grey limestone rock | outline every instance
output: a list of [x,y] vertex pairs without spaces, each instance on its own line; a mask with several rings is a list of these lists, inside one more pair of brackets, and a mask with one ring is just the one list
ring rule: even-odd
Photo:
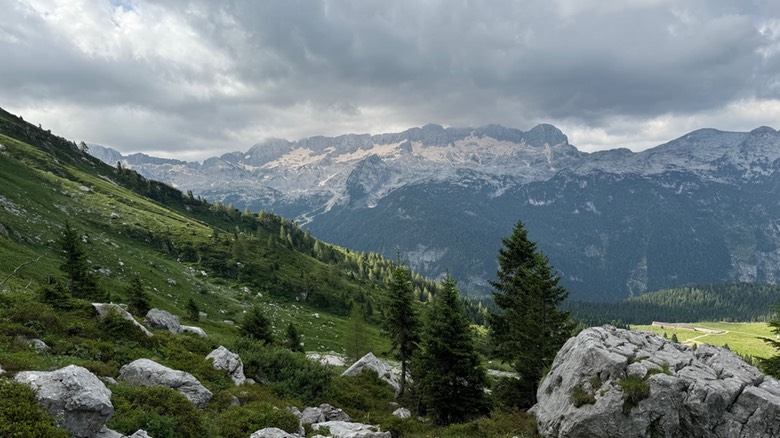
[[400,389],[400,380],[395,371],[390,365],[382,361],[374,356],[373,353],[369,352],[364,356],[353,364],[345,371],[342,374],[342,376],[356,376],[363,372],[363,370],[368,369],[377,373],[380,378],[392,386],[397,393]]
[[288,433],[281,429],[274,427],[270,427],[259,430],[253,433],[249,438],[298,438],[298,435]]
[[324,403],[317,407],[306,407],[303,412],[299,412],[296,408],[288,408],[288,411],[296,415],[300,418],[302,424],[312,424],[330,421],[341,421],[348,422],[352,420],[344,411],[329,404]]
[[178,334],[183,330],[177,316],[163,310],[157,309],[152,309],[147,312],[145,318],[146,324],[153,329],[166,330],[174,334]]
[[192,326],[181,325],[180,327],[182,332],[192,333],[197,335],[201,337],[207,337],[207,335],[205,331],[201,328],[200,327]]
[[212,360],[214,369],[226,370],[235,385],[243,385],[246,381],[246,380],[243,370],[243,364],[238,354],[233,353],[223,346],[221,346],[214,350],[206,356],[206,360]]
[[108,316],[111,312],[115,312],[123,318],[131,322],[144,332],[144,334],[150,337],[154,335],[149,330],[134,319],[130,313],[129,313],[119,305],[112,303],[92,303],[92,305],[97,314],[99,319],[102,319]]
[[408,409],[401,407],[397,409],[391,414],[399,418],[403,419],[407,419],[411,417],[411,413]]
[[[536,415],[538,431],[544,437],[643,437],[660,436],[671,437],[767,438],[780,436],[780,383],[747,364],[730,351],[702,344],[695,350],[683,345],[673,343],[651,333],[622,330],[609,326],[585,329],[565,344],[555,358],[551,370],[540,386],[537,395],[538,403],[530,410]],[[649,392],[631,403],[620,384],[630,378]]]
[[175,370],[164,366],[148,359],[139,359],[123,366],[120,370],[119,380],[128,383],[140,386],[165,386],[173,389],[181,393],[195,405],[200,408],[205,407],[214,395],[192,375],[183,371]]
[[330,432],[328,436],[335,438],[392,438],[391,432],[382,432],[378,426],[364,424],[362,423],[354,423],[342,421],[329,421],[313,424],[312,428],[316,431],[326,427]]
[[35,390],[38,402],[43,407],[52,415],[59,426],[67,430],[73,437],[94,437],[102,430],[115,411],[111,402],[111,391],[93,374],[83,367],[72,365],[51,372],[28,371],[20,372],[15,376],[15,380],[28,385]]

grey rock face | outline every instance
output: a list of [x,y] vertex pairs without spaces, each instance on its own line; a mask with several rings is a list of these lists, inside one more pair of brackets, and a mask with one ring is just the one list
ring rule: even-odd
[[[605,326],[585,330],[565,344],[554,360],[551,370],[537,392],[538,404],[531,409],[537,418],[538,430],[543,437],[649,437],[653,436],[678,437],[767,438],[780,436],[780,383],[745,363],[730,351],[702,344],[695,350],[646,332],[634,332]],[[629,377],[636,388],[648,390],[631,401],[629,394],[642,392],[622,389],[621,383],[626,384]]]
[[223,346],[221,346],[205,356],[207,360],[212,360],[214,368],[227,371],[235,385],[243,385],[246,380],[243,370],[243,364],[238,354],[232,353]]
[[193,404],[200,408],[205,407],[214,395],[205,387],[192,375],[183,371],[175,370],[164,366],[148,359],[139,359],[123,366],[120,370],[119,380],[132,384],[140,386],[165,386],[173,389],[179,392],[189,399]]
[[153,329],[166,330],[174,334],[179,334],[182,330],[181,325],[177,316],[163,310],[157,309],[150,309],[145,317],[146,324]]
[[115,312],[123,318],[131,322],[141,330],[149,337],[154,336],[151,332],[133,318],[131,314],[118,305],[111,303],[92,303],[92,305],[97,314],[99,319],[102,319],[108,316],[112,311]]
[[288,408],[288,412],[292,413],[300,418],[302,424],[313,424],[331,421],[341,421],[348,422],[352,420],[344,411],[329,404],[324,403],[317,407],[306,407],[302,413],[296,408]]
[[274,427],[269,428],[265,428],[257,431],[252,434],[249,438],[298,438],[298,435],[295,435],[288,433],[281,429]]
[[316,431],[326,427],[330,432],[329,436],[336,438],[392,438],[391,432],[382,432],[378,426],[369,425],[361,423],[354,423],[342,421],[329,421],[313,424],[312,428]]
[[111,392],[96,376],[83,367],[71,365],[60,369],[49,372],[27,371],[18,373],[15,377],[16,381],[26,384],[33,388],[36,392],[38,403],[52,415],[59,426],[66,429],[73,437],[93,437],[97,435],[114,412],[111,400]]
[[376,372],[381,379],[385,381],[393,387],[397,393],[400,389],[400,383],[399,378],[391,366],[375,357],[371,351],[357,361],[341,374],[344,376],[352,376],[359,375],[365,368]]

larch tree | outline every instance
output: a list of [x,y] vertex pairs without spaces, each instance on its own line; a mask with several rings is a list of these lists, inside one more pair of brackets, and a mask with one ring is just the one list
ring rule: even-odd
[[519,220],[510,236],[502,239],[503,247],[499,250],[497,280],[492,282],[495,303],[499,312],[489,316],[491,341],[497,357],[510,363],[518,375],[517,387],[513,389],[520,392],[513,397],[518,407],[529,407],[535,403],[537,388],[546,368],[550,366],[557,352],[572,333],[573,327],[569,313],[557,308],[569,294],[559,283],[559,277],[554,273],[547,257],[537,250],[536,244],[529,240],[523,223]]
[[421,336],[420,348],[416,374],[420,380],[419,388],[426,411],[431,417],[434,423],[442,425],[466,421],[485,413],[487,406],[484,389],[487,385],[486,372],[478,355],[472,329],[454,280],[448,276],[443,282],[441,288],[436,294],[429,308]]
[[419,319],[414,304],[414,297],[411,283],[408,277],[407,270],[399,264],[392,272],[386,301],[383,324],[385,332],[391,339],[391,351],[395,351],[397,359],[401,362],[401,370],[400,387],[397,397],[402,397],[405,390],[409,362],[417,348],[418,340]]

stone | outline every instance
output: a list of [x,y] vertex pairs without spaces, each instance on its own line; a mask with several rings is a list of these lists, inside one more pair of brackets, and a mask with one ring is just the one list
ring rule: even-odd
[[344,411],[329,404],[324,403],[317,407],[306,407],[303,412],[298,411],[297,408],[287,408],[287,410],[300,418],[302,424],[311,424],[332,421],[343,421],[348,422],[352,420]]
[[214,395],[192,375],[183,371],[171,369],[153,361],[148,359],[139,359],[121,367],[118,380],[140,386],[165,386],[173,389],[181,393],[197,407],[202,408],[206,406],[212,397]]
[[[548,374],[538,389],[537,404],[529,411],[536,415],[538,432],[544,437],[644,437],[657,436],[703,438],[766,438],[780,436],[780,383],[747,364],[729,350],[702,344],[695,350],[684,345],[671,342],[651,333],[630,331],[604,326],[584,330],[576,337],[569,339],[558,353]],[[631,402],[619,384],[628,377],[649,391]]]
[[411,416],[411,412],[407,409],[402,407],[397,409],[391,414],[399,418],[404,419],[409,419]]
[[223,346],[221,346],[214,350],[206,356],[206,360],[212,360],[212,364],[215,369],[223,370],[227,372],[233,382],[236,386],[243,385],[246,381],[246,380],[243,370],[243,364],[238,354],[233,353]]
[[345,361],[343,356],[337,353],[332,352],[326,353],[311,352],[306,354],[307,359],[312,361],[317,362],[323,365],[340,367],[345,366]]
[[182,330],[178,317],[166,311],[158,309],[152,309],[147,312],[145,318],[146,324],[151,328],[161,330],[166,330],[174,334],[179,334]]
[[53,416],[58,426],[64,428],[74,437],[93,437],[97,435],[115,412],[111,400],[111,392],[94,374],[82,367],[71,365],[54,371],[45,372],[35,371],[25,371],[17,373],[14,380],[28,385],[35,390],[38,403]]
[[329,437],[338,438],[392,438],[391,432],[381,432],[380,427],[361,423],[354,423],[342,421],[328,421],[319,423],[312,425],[313,430],[317,431],[326,427],[329,431]]
[[52,350],[51,349],[45,342],[40,339],[35,338],[37,339],[32,339],[28,340],[28,345],[30,346],[34,349],[41,352],[49,352]]
[[369,352],[364,356],[353,364],[345,371],[340,375],[345,376],[356,376],[363,372],[363,370],[368,369],[377,373],[380,378],[392,386],[396,392],[396,395],[400,390],[400,379],[395,371],[390,365],[380,360],[373,355],[373,353]]
[[1,365],[0,366],[0,376],[4,375],[5,373],[5,371]]
[[274,427],[269,427],[257,431],[252,434],[249,438],[298,438],[299,436],[285,432],[284,430]]
[[141,429],[140,429],[128,437],[129,438],[152,438],[145,430]]
[[109,376],[100,376],[99,379],[108,385],[116,385],[118,382],[113,378]]
[[102,319],[106,317],[112,312],[116,312],[120,316],[125,319],[132,322],[136,326],[148,337],[154,336],[148,329],[135,320],[131,314],[117,304],[109,303],[92,303],[93,308],[97,314],[99,319]]
[[182,333],[192,333],[197,335],[201,337],[209,337],[203,329],[199,327],[182,325],[180,327]]
[[126,438],[126,436],[121,433],[103,426],[103,427],[98,433],[95,438]]

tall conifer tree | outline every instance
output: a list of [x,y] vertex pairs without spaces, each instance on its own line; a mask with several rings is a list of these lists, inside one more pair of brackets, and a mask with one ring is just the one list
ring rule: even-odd
[[385,309],[384,328],[390,338],[392,351],[396,351],[396,356],[401,363],[401,372],[400,387],[398,395],[400,398],[404,394],[409,361],[417,348],[419,321],[414,306],[414,298],[411,284],[405,268],[398,264],[392,272]]

